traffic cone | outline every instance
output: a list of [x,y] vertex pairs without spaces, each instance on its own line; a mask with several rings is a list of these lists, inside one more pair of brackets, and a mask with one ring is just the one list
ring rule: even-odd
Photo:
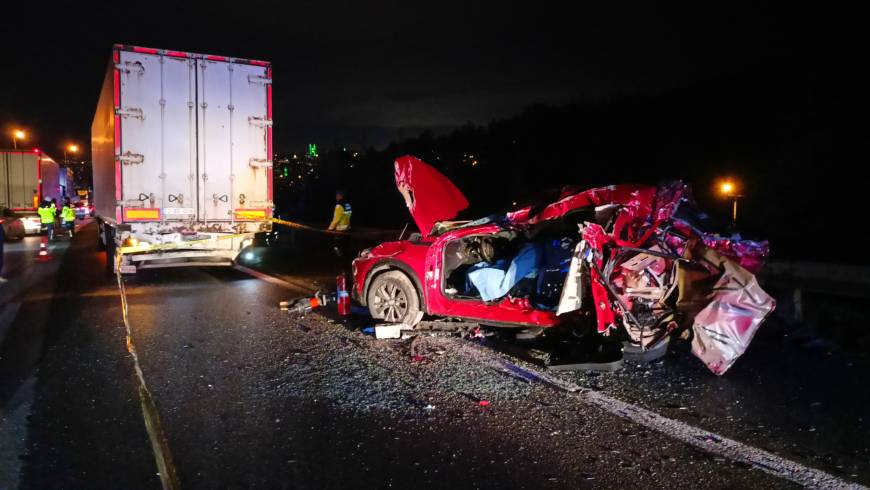
[[39,253],[36,260],[39,262],[47,262],[52,260],[52,257],[49,252],[47,244],[48,244],[48,237],[44,236],[41,239]]

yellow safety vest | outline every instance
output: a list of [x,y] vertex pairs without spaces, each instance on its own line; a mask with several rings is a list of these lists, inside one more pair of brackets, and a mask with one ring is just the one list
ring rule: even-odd
[[69,206],[64,206],[62,209],[61,216],[64,223],[74,222],[76,218],[74,209]]
[[53,224],[55,221],[55,212],[56,208],[48,207],[39,207],[38,212],[42,224]]
[[352,209],[349,203],[337,203],[334,212],[333,219],[328,229],[331,230],[344,231],[350,229],[350,222],[352,214]]

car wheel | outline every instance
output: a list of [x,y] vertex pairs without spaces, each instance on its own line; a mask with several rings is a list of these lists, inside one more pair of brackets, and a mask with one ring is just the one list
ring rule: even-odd
[[416,289],[409,278],[404,273],[397,271],[390,271],[379,275],[373,280],[368,292],[367,303],[371,316],[376,319],[381,319],[391,323],[405,323],[411,325],[417,322],[420,310],[419,299]]

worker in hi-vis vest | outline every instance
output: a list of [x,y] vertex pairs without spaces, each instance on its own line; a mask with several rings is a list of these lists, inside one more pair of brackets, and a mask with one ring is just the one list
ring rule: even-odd
[[38,209],[38,213],[40,218],[42,230],[47,233],[49,241],[54,240],[54,227],[56,216],[56,206],[48,200],[44,200],[42,204]]
[[350,222],[352,214],[352,210],[351,205],[344,200],[344,192],[339,190],[340,191],[336,191],[336,205],[334,209],[334,216],[327,230],[342,231],[347,231],[350,227]]
[[74,209],[68,198],[64,200],[64,204],[61,213],[61,217],[63,228],[68,234],[71,239],[74,235],[75,221],[76,218]]

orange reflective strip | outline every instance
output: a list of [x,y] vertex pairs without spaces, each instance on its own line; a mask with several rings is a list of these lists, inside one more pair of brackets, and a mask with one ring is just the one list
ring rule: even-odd
[[267,211],[264,209],[235,209],[234,212],[234,219],[239,220],[263,220],[267,219]]
[[160,208],[124,208],[124,220],[160,220]]

